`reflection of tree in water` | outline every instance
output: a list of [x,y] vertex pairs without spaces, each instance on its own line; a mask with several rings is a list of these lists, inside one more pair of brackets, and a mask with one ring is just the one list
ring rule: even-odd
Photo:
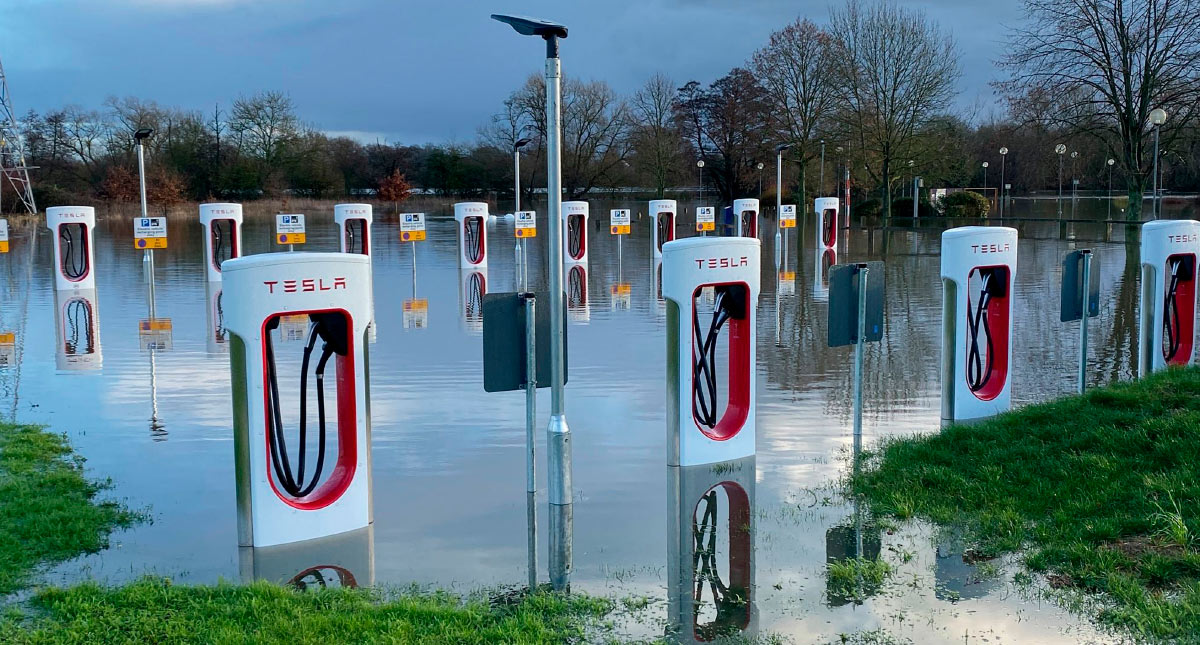
[[310,589],[341,588],[357,588],[358,584],[353,574],[344,568],[335,566],[318,566],[304,570],[291,579],[287,585],[301,591],[306,591]]
[[[721,486],[708,491],[701,499],[692,520],[693,543],[692,566],[694,574],[693,583],[693,618],[695,637],[706,641],[740,632],[748,626],[750,614],[748,580],[741,579],[739,564],[747,567],[749,563],[734,563],[740,554],[734,554],[733,544],[727,545],[730,559],[728,584],[722,580],[719,563],[718,532],[721,527],[718,490]],[[730,541],[748,539],[749,525],[738,526],[738,522],[749,520],[748,508],[745,514],[734,512],[732,500],[725,496],[730,508],[727,512]],[[712,611],[704,611],[710,606],[705,600],[706,592],[711,598]],[[702,623],[702,613],[708,613],[713,619]]]

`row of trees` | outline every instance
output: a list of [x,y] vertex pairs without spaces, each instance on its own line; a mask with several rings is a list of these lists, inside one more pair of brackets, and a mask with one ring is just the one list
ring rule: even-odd
[[[1111,176],[1129,192],[1131,217],[1139,217],[1140,198],[1150,182],[1150,110],[1161,106],[1172,116],[1162,130],[1164,183],[1174,189],[1194,189],[1200,181],[1200,137],[1194,120],[1200,89],[1200,0],[1025,0],[1029,22],[1011,32],[1001,65],[1010,75],[995,87],[1001,108],[983,116],[954,109],[960,57],[954,38],[924,13],[884,1],[847,0],[824,27],[802,18],[777,30],[750,59],[712,82],[677,82],[661,72],[628,97],[603,82],[566,78],[563,90],[563,185],[568,198],[580,198],[604,189],[636,187],[657,195],[695,188],[701,181],[724,200],[765,192],[772,196],[775,153],[783,147],[787,198],[806,203],[813,193],[833,194],[848,169],[854,191],[878,198],[885,214],[912,177],[920,174],[928,187],[999,187],[1001,164],[1015,193],[1055,188],[1059,179],[1080,179],[1082,188],[1103,189]],[[131,135],[139,127],[153,127],[151,184],[160,199],[250,198],[287,193],[317,197],[374,194],[390,182],[438,194],[511,197],[513,149],[523,142],[522,186],[545,186],[545,101],[543,79],[535,74],[509,96],[472,145],[414,146],[331,137],[300,120],[288,95],[268,91],[201,115],[134,99],[110,99],[100,111],[73,107],[24,118],[25,138],[43,203],[78,194],[129,200],[133,163]],[[1055,155],[1059,142],[1078,155]]]

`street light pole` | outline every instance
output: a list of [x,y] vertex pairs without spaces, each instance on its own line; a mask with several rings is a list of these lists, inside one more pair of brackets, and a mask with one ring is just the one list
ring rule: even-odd
[[[520,157],[520,150],[531,141],[527,138],[523,138],[514,142],[513,149],[514,171],[514,207],[513,216],[515,222],[521,209],[521,202]],[[516,244],[516,253],[519,260],[518,264],[519,280],[521,286],[524,290],[529,290],[528,273],[527,250],[525,238],[521,238]]]
[[[780,222],[779,218],[782,204],[782,152],[790,148],[790,144],[780,144],[776,146],[777,161],[776,186],[776,215],[777,235],[780,231]],[[786,253],[787,240],[784,236],[783,243],[784,253]],[[786,254],[783,261],[786,267]],[[786,237],[786,229],[783,232]]]
[[756,167],[759,172],[759,185],[758,196],[761,202],[762,192],[762,184],[764,164],[762,162],[758,162]]
[[1115,159],[1110,158],[1107,160],[1108,172],[1108,206],[1106,219],[1111,220],[1111,209],[1113,197],[1112,194],[1112,171],[1115,163]]
[[699,159],[696,164],[698,169],[698,198],[702,205],[703,202],[703,176],[702,174],[705,163],[703,159]]
[[1077,199],[1077,189],[1078,183],[1076,161],[1078,157],[1078,151],[1072,151],[1071,155],[1072,161],[1072,191],[1073,213],[1074,216],[1074,204]]
[[1062,216],[1062,200],[1063,156],[1066,151],[1066,146],[1063,144],[1058,144],[1055,148],[1055,152],[1059,155],[1058,182],[1057,212],[1057,216],[1060,220]]
[[[134,134],[139,173],[139,186],[141,215],[142,219],[148,217],[144,153],[144,140],[153,134],[153,128],[140,128]],[[147,268],[146,278],[148,285],[149,307],[149,316],[152,320],[156,318],[155,287],[155,274],[154,253],[153,249],[145,249],[144,254],[144,262]]]
[[549,229],[550,350],[551,354],[551,412],[547,428],[548,494],[550,507],[550,580],[553,588],[560,591],[569,589],[572,555],[573,494],[570,431],[565,412],[565,358],[563,236],[561,215],[562,193],[561,168],[561,62],[559,56],[559,40],[568,37],[568,27],[542,20],[513,16],[493,14],[492,18],[510,25],[520,34],[542,37],[546,44],[545,73],[546,90],[547,186]]
[[825,195],[824,190],[825,159],[825,142],[822,138],[820,142],[821,165],[820,170],[820,181],[818,193],[822,197]]
[[1167,112],[1161,108],[1156,108],[1150,112],[1150,120],[1154,127],[1155,140],[1153,170],[1154,174],[1153,183],[1153,189],[1152,206],[1154,219],[1158,220],[1160,215],[1159,192],[1159,132],[1161,125],[1163,125],[1167,119]]
[[1005,179],[1005,164],[1008,151],[1008,147],[1001,147],[999,151],[1002,160],[1000,194],[1000,216],[1003,217],[1006,205],[1006,201],[1007,185]]

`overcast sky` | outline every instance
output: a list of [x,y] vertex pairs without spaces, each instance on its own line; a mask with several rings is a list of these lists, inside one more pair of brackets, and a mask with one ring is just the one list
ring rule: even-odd
[[[211,112],[217,102],[225,109],[235,97],[269,89],[288,92],[303,120],[329,132],[409,144],[471,141],[503,99],[531,73],[541,73],[544,48],[539,40],[522,36],[488,18],[490,13],[512,13],[542,17],[566,24],[571,32],[561,49],[564,73],[585,79],[605,80],[621,93],[633,92],[655,71],[665,72],[680,85],[689,80],[710,82],[748,59],[772,31],[801,15],[825,25],[831,0],[540,0],[483,2],[471,0],[0,0],[0,52],[17,112],[52,109],[68,104],[98,107],[107,96],[136,96],[168,105]],[[958,108],[984,117],[998,108],[987,83],[997,75],[993,62],[1002,48],[1005,26],[1020,20],[1018,0],[896,0],[902,5],[922,9],[954,35],[963,54]]]

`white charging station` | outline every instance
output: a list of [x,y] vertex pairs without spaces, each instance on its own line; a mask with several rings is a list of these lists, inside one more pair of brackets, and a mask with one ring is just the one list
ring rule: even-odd
[[1017,261],[1018,233],[1014,228],[1002,227],[965,226],[948,230],[942,233],[941,274],[943,286],[943,323],[941,373],[942,389],[942,422],[949,423],[984,418],[1006,411],[1011,408],[1011,381],[1013,308]]
[[460,283],[459,296],[462,327],[467,332],[473,335],[480,335],[483,330],[483,301],[488,292],[488,274],[486,269],[468,269],[459,271]]
[[733,203],[733,212],[736,218],[736,225],[739,237],[759,238],[759,223],[760,219],[759,200],[751,198],[743,199],[735,199]]
[[56,292],[56,370],[62,373],[99,370],[102,366],[102,351],[100,339],[100,323],[97,293],[93,288]]
[[371,228],[373,221],[373,207],[369,204],[336,204],[334,208],[334,220],[339,232],[339,248],[341,252],[371,256],[374,251],[371,236]]
[[677,200],[660,199],[662,200],[650,200],[649,205],[649,211],[652,221],[652,244],[654,257],[661,257],[663,244],[675,240],[677,233],[676,223],[677,219]]
[[1193,360],[1197,298],[1196,279],[1197,257],[1200,253],[1200,222],[1193,220],[1160,220],[1145,223],[1142,228],[1140,253],[1141,277],[1139,328],[1139,376],[1145,376],[1171,365],[1187,365]]
[[[703,237],[668,242],[663,249],[663,294],[667,302],[667,359],[668,369],[667,428],[668,464],[686,466],[724,461],[755,454],[756,398],[756,327],[761,245],[758,239]],[[704,290],[711,287],[715,295],[712,306],[705,302]],[[719,357],[726,358],[727,370],[718,369]]]
[[487,237],[488,204],[481,202],[463,202],[454,204],[454,217],[456,221],[457,240],[459,260],[459,268],[474,269],[486,267],[488,250]]
[[755,588],[755,458],[751,456],[713,465],[668,468],[670,510],[668,532],[668,637],[672,643],[707,643],[731,637],[752,640],[759,628]]
[[815,232],[817,249],[836,248],[838,239],[838,228],[840,201],[837,197],[816,198],[814,202],[814,209],[816,216],[816,227]]
[[46,208],[46,223],[54,239],[54,258],[56,290],[95,290],[94,248],[95,210],[91,206],[62,206]]
[[206,203],[199,206],[199,216],[204,232],[205,263],[207,276],[210,282],[218,282],[222,280],[222,265],[225,260],[242,257],[242,235],[243,213],[242,205],[235,203]]
[[589,256],[589,203],[585,201],[563,201],[561,207],[563,242],[563,259],[566,264],[587,264]]
[[[261,547],[324,537],[363,528],[372,523],[369,386],[366,348],[371,299],[370,262],[368,257],[335,253],[290,253],[257,255],[230,260],[224,264],[224,316],[229,335],[233,396],[233,416],[239,545]],[[285,320],[308,317],[307,332],[296,342],[288,342],[271,332]],[[334,391],[325,398],[323,370],[332,362]],[[297,427],[303,428],[307,419],[307,440],[296,441]],[[324,456],[327,437],[335,438],[336,450]],[[328,428],[325,417],[327,408],[333,408]]]

